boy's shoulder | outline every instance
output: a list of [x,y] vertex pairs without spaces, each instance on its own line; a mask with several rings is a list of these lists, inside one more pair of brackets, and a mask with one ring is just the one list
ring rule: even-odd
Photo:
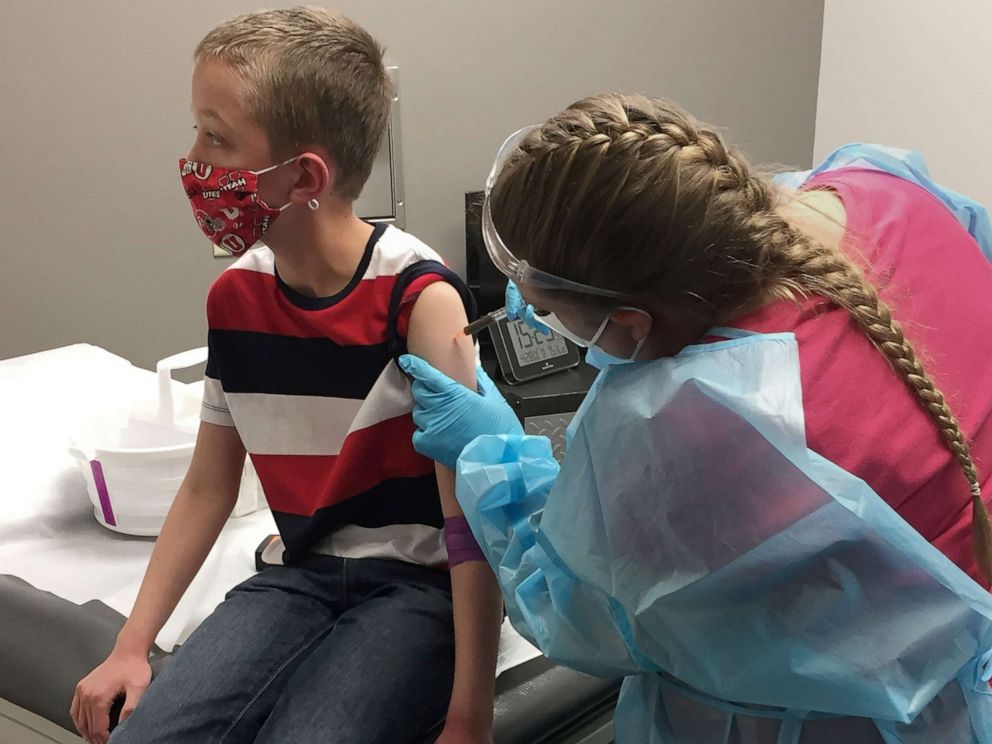
[[[270,248],[259,243],[224,269],[213,282],[207,295],[207,312],[209,318],[212,309],[253,303],[260,292],[268,293],[276,277],[274,255]],[[377,228],[362,280],[387,280],[399,277],[416,264],[425,261],[435,262],[444,265],[444,260],[437,252],[417,237],[396,227],[385,225]]]
[[423,241],[410,233],[390,225],[385,227],[379,235],[364,278],[396,276],[415,263],[426,260],[444,263],[442,257]]

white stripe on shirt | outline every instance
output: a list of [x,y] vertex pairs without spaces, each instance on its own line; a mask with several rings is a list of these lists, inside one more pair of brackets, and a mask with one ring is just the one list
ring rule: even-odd
[[395,363],[389,362],[374,384],[363,405],[349,428],[349,433],[373,426],[378,423],[410,413],[413,407],[411,384]]
[[447,554],[441,529],[424,525],[410,524],[398,524],[377,528],[368,528],[351,525],[342,527],[319,542],[310,552],[347,558],[381,558],[399,560],[429,566],[440,566],[447,563]]
[[431,248],[414,236],[392,226],[388,226],[377,243],[377,248],[363,277],[366,281],[381,276],[394,276],[399,274],[411,264],[421,260],[430,260],[442,262],[441,257]]
[[235,424],[229,409],[224,391],[219,380],[204,376],[204,391],[201,409],[201,420],[215,425],[233,427]]
[[[362,278],[368,280],[381,276],[396,276],[411,264],[421,260],[430,260],[443,262],[439,254],[422,241],[412,235],[392,226],[388,226],[376,243],[371,260]],[[271,275],[275,274],[274,255],[270,248],[261,243],[257,244],[227,268],[230,270],[249,270]]]
[[229,266],[226,270],[232,270],[236,269],[254,271],[265,274],[271,275],[275,275],[274,262],[274,255],[270,248],[259,242]]
[[247,451],[253,454],[268,455],[337,455],[364,401],[360,400],[319,396],[287,395],[260,393],[228,393],[227,398],[235,413],[234,419]]

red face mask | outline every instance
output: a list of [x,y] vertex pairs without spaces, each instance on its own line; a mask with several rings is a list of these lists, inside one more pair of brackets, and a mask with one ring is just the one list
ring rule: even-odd
[[258,171],[209,165],[183,158],[179,162],[181,179],[198,225],[211,242],[235,256],[240,256],[259,240],[275,219],[290,203],[278,208],[269,207],[259,196],[257,190],[258,176],[294,161],[296,157]]

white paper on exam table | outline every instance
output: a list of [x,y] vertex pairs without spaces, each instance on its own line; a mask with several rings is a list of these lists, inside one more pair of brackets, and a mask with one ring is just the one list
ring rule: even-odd
[[[6,426],[0,426],[0,466],[7,475],[7,488],[0,492],[0,573],[15,575],[38,588],[79,604],[96,599],[126,616],[132,608],[153,544],[152,538],[136,538],[115,534],[96,523],[82,477],[68,452],[66,441],[77,423],[98,415],[119,415],[115,403],[124,393],[154,385],[155,374],[97,347],[81,344],[0,362],[0,406]],[[229,521],[194,581],[155,641],[166,652],[183,642],[221,600],[228,589],[254,574],[254,549],[266,535],[277,532],[270,511],[264,510]],[[541,655],[505,621],[500,646],[498,673]]]

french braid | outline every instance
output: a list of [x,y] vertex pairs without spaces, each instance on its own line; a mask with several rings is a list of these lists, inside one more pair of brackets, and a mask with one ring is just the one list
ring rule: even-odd
[[890,310],[864,272],[842,249],[822,245],[791,226],[779,212],[775,188],[712,128],[703,124],[672,102],[633,95],[610,94],[583,99],[529,134],[501,171],[493,192],[493,216],[501,234],[517,255],[546,270],[583,282],[635,295],[682,299],[711,321],[729,317],[763,298],[820,295],[843,307],[921,403],[963,471],[972,495],[973,548],[984,576],[992,581],[992,529],[967,439],[953,413]]

